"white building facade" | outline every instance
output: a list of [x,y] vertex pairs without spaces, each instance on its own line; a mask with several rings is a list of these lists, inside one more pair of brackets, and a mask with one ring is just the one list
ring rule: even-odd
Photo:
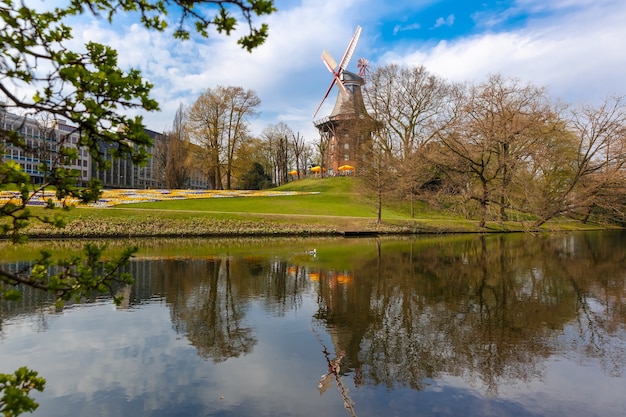
[[[33,183],[42,184],[46,182],[52,169],[56,166],[62,166],[78,171],[79,185],[86,185],[91,177],[91,160],[88,150],[84,147],[79,146],[80,135],[76,128],[68,125],[62,120],[39,120],[28,117],[13,114],[0,109],[0,141],[3,151],[0,155],[2,161],[13,161],[20,164],[23,170],[30,176]],[[73,148],[77,150],[78,158],[66,163],[61,163],[59,151],[64,148]],[[24,146],[15,146],[8,138],[9,132],[17,132]]]

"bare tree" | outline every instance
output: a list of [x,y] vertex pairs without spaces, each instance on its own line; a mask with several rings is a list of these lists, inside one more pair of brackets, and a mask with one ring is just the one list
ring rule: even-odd
[[374,133],[372,144],[367,149],[367,156],[368,163],[362,168],[361,175],[363,186],[374,192],[376,196],[375,202],[377,217],[377,224],[381,224],[382,220],[382,210],[384,201],[393,191],[393,185],[398,179],[398,171],[394,168],[389,155],[387,151],[388,147],[389,139],[386,135],[390,132],[388,129],[382,128]]
[[43,113],[35,123],[39,131],[40,140],[33,142],[31,139],[26,141],[25,153],[39,161],[39,169],[43,174],[42,183],[47,183],[47,178],[52,168],[61,165],[67,166],[69,161],[63,161],[61,157],[60,148],[67,147],[70,135],[69,133],[61,134],[56,135],[57,122],[49,113]]
[[249,118],[257,114],[256,109],[260,104],[260,100],[252,90],[245,90],[240,87],[227,87],[219,86],[213,89],[209,88],[194,103],[189,112],[190,130],[195,139],[206,151],[204,161],[208,178],[212,188],[217,189],[223,189],[225,181],[227,190],[231,188],[234,157],[239,146],[248,136]]
[[429,73],[424,66],[405,68],[393,64],[379,68],[371,74],[365,92],[365,98],[371,115],[389,131],[389,142],[393,144],[394,154],[401,159],[408,158],[435,137],[437,132],[448,123],[447,112],[449,97],[450,85],[442,79]]
[[[538,210],[539,219],[537,226],[558,215],[582,215],[585,221],[595,207],[613,212],[623,218],[626,192],[624,181],[624,171],[626,160],[626,101],[624,97],[613,96],[606,99],[597,107],[585,105],[573,109],[567,122],[568,135],[572,157],[570,161],[559,170],[552,165],[552,170],[560,173],[553,182],[558,182],[559,187],[551,187],[552,193],[546,192],[543,199],[544,203]],[[558,160],[555,155],[548,162]]]
[[262,103],[255,92],[251,90],[245,90],[240,87],[229,87],[225,96],[228,107],[228,121],[226,125],[227,132],[226,139],[226,188],[231,190],[234,158],[236,151],[243,141],[248,139],[248,134],[249,126],[248,119],[258,114],[257,107]]
[[265,142],[270,163],[270,169],[267,171],[272,177],[274,184],[279,185],[286,183],[288,179],[289,166],[292,159],[292,154],[290,151],[290,138],[295,137],[291,128],[283,122],[278,122],[280,123],[271,125],[265,128],[262,133],[262,140]]
[[167,134],[166,139],[169,144],[168,149],[167,161],[165,175],[166,187],[176,189],[185,188],[191,176],[192,162],[192,157],[190,147],[191,146],[186,128],[186,117],[184,108],[181,104],[176,112],[171,132]]
[[480,207],[480,227],[485,225],[489,205],[494,204],[498,207],[498,217],[500,221],[506,220],[506,208],[510,207],[510,187],[515,177],[530,160],[535,150],[535,145],[543,140],[559,124],[558,112],[554,110],[543,89],[530,85],[521,86],[517,79],[507,79],[499,75],[491,75],[485,83],[469,87],[467,94],[461,95],[456,108],[457,112],[452,124],[438,133],[442,149],[439,162],[445,169],[469,174],[467,188],[471,199],[477,201]]
[[298,132],[292,136],[291,146],[295,164],[295,168],[297,172],[297,177],[300,178],[301,176],[301,170],[306,168],[307,158],[309,156],[306,151],[307,151],[307,146],[304,140],[304,137],[300,136],[300,132]]
[[[396,189],[400,196],[408,196],[413,213],[413,197],[422,184],[431,180],[431,169],[424,169],[423,150],[451,120],[450,97],[454,86],[429,73],[424,66],[407,68],[392,64],[377,69],[370,75],[364,96],[369,112],[379,125],[377,128],[380,138],[385,137],[384,141],[378,144],[379,148],[387,154],[387,158],[394,170],[399,171],[401,180],[387,185]],[[381,136],[381,130],[387,131]]]

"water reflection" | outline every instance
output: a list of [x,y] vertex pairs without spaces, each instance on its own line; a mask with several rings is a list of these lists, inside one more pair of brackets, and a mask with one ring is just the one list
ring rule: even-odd
[[331,276],[319,289],[320,306],[317,317],[328,325],[338,349],[344,351],[361,384],[382,384],[389,388],[404,386],[422,390],[426,381],[445,375],[459,376],[471,382],[478,380],[492,395],[497,394],[498,385],[510,381],[525,381],[541,376],[543,360],[556,352],[577,352],[582,362],[592,358],[599,359],[605,371],[616,376],[622,375],[626,358],[623,354],[625,315],[624,305],[625,261],[623,240],[613,241],[599,240],[591,234],[575,240],[573,236],[536,239],[529,245],[526,237],[482,237],[424,245],[421,241],[412,243],[401,249],[388,249],[380,244],[378,256],[353,272],[359,278],[339,287]]
[[166,300],[170,306],[172,322],[176,331],[185,335],[198,351],[199,356],[219,362],[249,353],[256,342],[252,334],[252,328],[244,322],[247,304],[244,298],[239,296],[237,287],[233,288],[232,281],[233,270],[230,259],[213,259],[202,261],[183,261],[161,262],[160,272],[167,281]]
[[[169,311],[169,323],[175,334],[186,339],[198,357],[229,370],[238,382],[247,387],[246,368],[252,378],[268,379],[286,393],[298,392],[298,399],[282,394],[260,398],[277,388],[252,384],[252,397],[225,407],[200,401],[196,412],[207,414],[220,408],[224,414],[255,415],[270,402],[272,413],[296,415],[318,415],[321,407],[326,415],[379,415],[388,407],[396,414],[459,415],[465,403],[464,415],[485,415],[485,406],[498,415],[549,415],[566,411],[571,415],[623,415],[626,411],[624,396],[605,394],[603,404],[573,404],[600,386],[624,386],[626,363],[626,271],[626,233],[583,233],[537,237],[524,235],[428,237],[399,240],[392,239],[296,241],[263,241],[260,245],[211,243],[203,248],[196,240],[192,254],[185,241],[171,242],[179,245],[180,256],[153,256],[135,260],[130,268],[137,281],[128,291],[128,310],[157,305]],[[559,391],[556,382],[568,377],[555,371],[558,360],[581,364],[592,379],[590,369],[601,371],[587,388],[582,382],[568,394],[569,402],[544,409],[545,404],[519,399],[531,396],[538,383],[545,392]],[[28,291],[21,304],[1,303],[1,318],[10,325],[1,327],[9,335],[16,317],[40,311],[50,300]],[[175,356],[160,354],[166,366],[202,372],[202,366],[177,363]],[[233,385],[211,375],[219,367],[197,378],[211,385]],[[407,392],[423,394],[421,406],[406,398]],[[255,375],[250,370],[263,365],[264,371]],[[155,407],[165,413],[168,405],[160,403]],[[160,356],[151,346],[151,361]],[[169,338],[163,329],[157,338]],[[468,395],[470,387],[481,396]],[[0,358],[7,354],[0,343]],[[184,390],[184,383],[169,388]],[[332,408],[335,400],[342,406]]]

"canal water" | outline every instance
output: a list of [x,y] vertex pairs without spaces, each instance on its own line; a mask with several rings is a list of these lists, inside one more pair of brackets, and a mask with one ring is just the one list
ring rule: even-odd
[[[47,379],[46,391],[35,394],[40,406],[33,416],[482,416],[582,416],[623,417],[626,413],[626,232],[589,233],[434,236],[403,238],[331,239],[153,240],[109,243],[110,249],[134,243],[141,248],[129,267],[136,283],[120,290],[126,298],[119,308],[104,296],[56,310],[50,297],[26,289],[22,301],[0,303],[0,372],[10,372],[25,364]],[[1,267],[14,270],[26,265],[41,245],[66,254],[74,244],[60,242],[45,244],[35,242],[27,247],[0,246]]]

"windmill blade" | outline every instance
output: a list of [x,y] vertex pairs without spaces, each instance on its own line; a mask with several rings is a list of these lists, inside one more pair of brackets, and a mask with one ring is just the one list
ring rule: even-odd
[[336,81],[336,78],[333,78],[333,80],[330,85],[326,93],[320,103],[317,107],[314,113],[313,112],[313,117],[315,117],[318,112],[326,99],[332,90]]
[[339,65],[339,68],[338,72],[342,72],[348,65],[351,58],[355,50],[361,33],[361,29],[360,25],[359,25],[350,41],[346,50]]
[[348,91],[342,82],[336,74],[326,93],[318,106],[313,114],[314,118],[319,111],[324,102],[329,95],[333,88],[334,86],[336,82],[344,94],[346,94],[346,96],[350,96]]
[[321,56],[322,60],[330,72],[334,74],[338,64],[336,62],[330,54],[325,50],[324,49]]
[[344,84],[342,77],[341,79],[342,75],[341,74],[337,74],[336,77],[337,83],[338,85],[345,95],[349,97],[349,93],[347,89]]
[[360,36],[361,31],[361,27],[357,26],[356,30],[348,45],[339,65],[326,50],[323,50],[321,57],[325,65],[333,75],[333,79],[326,93],[313,114],[313,117],[315,117],[334,86],[336,82],[341,90],[348,98],[350,94],[343,82],[342,73],[349,63],[354,52]]
[[[334,80],[333,82],[337,82],[342,91],[347,95],[349,94],[346,88],[343,83],[343,81],[341,78],[342,74],[342,70],[341,68],[337,71],[334,70],[338,66],[336,62],[328,52],[324,50],[321,56],[322,60],[331,73],[333,74]],[[332,90],[332,83],[331,88]]]

